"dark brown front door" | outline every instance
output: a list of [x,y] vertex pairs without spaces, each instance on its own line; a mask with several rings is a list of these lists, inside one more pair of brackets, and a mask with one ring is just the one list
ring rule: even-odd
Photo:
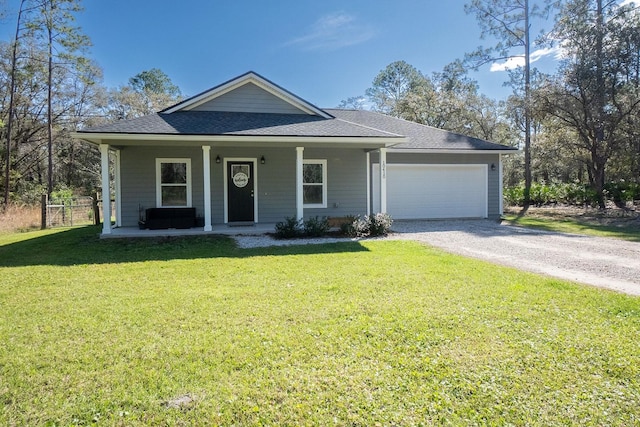
[[254,174],[252,162],[239,162],[228,162],[227,166],[228,182],[228,222],[254,222]]

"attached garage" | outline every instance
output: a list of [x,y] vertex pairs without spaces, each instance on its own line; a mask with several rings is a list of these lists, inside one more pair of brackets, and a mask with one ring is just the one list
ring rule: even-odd
[[[455,218],[488,218],[488,164],[387,164],[387,211],[395,219],[432,219]],[[379,164],[373,164],[372,176],[373,186],[372,190],[374,211],[379,211],[380,203],[379,195],[380,181]]]

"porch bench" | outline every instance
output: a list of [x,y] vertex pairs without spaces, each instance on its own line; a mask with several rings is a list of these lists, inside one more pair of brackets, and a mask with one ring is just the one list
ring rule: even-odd
[[186,208],[150,208],[146,209],[146,220],[140,223],[140,228],[155,230],[160,229],[168,229],[172,228],[179,229],[187,229],[196,226],[196,210],[193,206]]

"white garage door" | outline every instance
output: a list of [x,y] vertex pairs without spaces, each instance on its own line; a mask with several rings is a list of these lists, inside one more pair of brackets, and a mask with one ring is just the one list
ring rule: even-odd
[[[395,219],[428,219],[451,218],[484,218],[488,217],[487,198],[487,191],[488,169],[486,164],[461,165],[387,164],[387,212]],[[373,164],[373,186],[372,193],[374,212],[380,212],[380,185],[379,164]]]

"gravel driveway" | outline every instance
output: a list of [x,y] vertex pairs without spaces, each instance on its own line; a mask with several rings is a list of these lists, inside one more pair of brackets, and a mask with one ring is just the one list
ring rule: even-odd
[[394,232],[389,238],[415,240],[441,248],[447,251],[525,270],[614,290],[640,296],[640,243],[608,238],[569,234],[545,231],[500,224],[490,220],[460,220],[458,221],[395,221],[392,228]]
[[[494,221],[484,220],[456,220],[452,221],[395,221],[388,239],[401,239],[419,241],[458,254],[564,279],[610,289],[634,295],[640,295],[640,244],[617,239],[551,232],[500,224]],[[345,238],[335,238],[276,240],[267,235],[235,236],[240,247],[248,247],[313,243],[326,243],[352,240]]]

